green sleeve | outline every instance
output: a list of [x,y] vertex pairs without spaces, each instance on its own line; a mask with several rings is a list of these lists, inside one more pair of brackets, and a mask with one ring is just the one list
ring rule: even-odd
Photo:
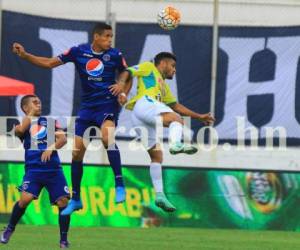
[[127,69],[132,75],[134,77],[144,76],[148,76],[151,73],[152,69],[152,63],[148,62],[145,62],[143,63],[129,67]]

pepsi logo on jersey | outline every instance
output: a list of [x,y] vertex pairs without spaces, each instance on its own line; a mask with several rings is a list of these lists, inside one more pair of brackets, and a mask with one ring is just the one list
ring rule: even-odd
[[104,69],[104,64],[98,59],[94,58],[89,60],[88,60],[86,64],[86,72],[91,76],[97,77],[101,75],[103,73]]
[[46,127],[40,125],[34,124],[36,125],[32,125],[30,129],[30,133],[32,138],[34,139],[38,139],[39,140],[45,138],[47,133],[46,128]]

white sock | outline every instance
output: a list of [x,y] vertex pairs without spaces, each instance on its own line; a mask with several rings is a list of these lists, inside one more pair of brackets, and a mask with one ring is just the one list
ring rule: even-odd
[[192,130],[185,126],[183,126],[183,139],[184,143],[191,144],[192,142],[193,135],[193,131]]
[[161,163],[155,162],[151,162],[150,167],[150,174],[153,185],[156,193],[164,192],[163,191],[163,187],[162,172],[162,168]]
[[173,121],[169,126],[169,141],[171,144],[180,143],[182,138],[183,132],[183,125],[180,123],[176,121]]

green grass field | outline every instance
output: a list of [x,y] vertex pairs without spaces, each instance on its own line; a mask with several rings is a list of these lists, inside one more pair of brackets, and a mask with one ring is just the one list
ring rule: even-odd
[[[72,227],[70,234],[71,250],[84,249],[89,250],[93,249],[114,250],[182,250],[196,250],[210,249],[233,250],[245,250],[249,249],[274,250],[280,249],[284,250],[293,249],[293,250],[300,249],[300,233],[291,232],[269,231],[253,231],[231,230],[209,230],[185,228],[156,228],[146,229],[114,228],[92,228]],[[0,246],[0,249],[23,250],[48,250],[59,249],[58,244],[58,228],[54,226],[35,226],[19,225],[9,244]]]

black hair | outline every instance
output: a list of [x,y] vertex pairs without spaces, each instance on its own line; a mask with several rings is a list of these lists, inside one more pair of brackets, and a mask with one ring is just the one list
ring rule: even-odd
[[37,96],[33,94],[28,94],[30,95],[26,95],[21,98],[20,105],[23,112],[26,113],[23,107],[28,104],[29,99],[32,98],[38,97]]
[[173,54],[169,52],[161,52],[159,53],[155,56],[154,61],[155,66],[159,65],[162,60],[167,59],[173,59],[176,63],[176,56]]
[[112,30],[112,29],[111,25],[107,24],[103,22],[100,22],[96,24],[93,29],[92,34],[95,35],[93,34],[97,34],[101,35],[105,30]]

